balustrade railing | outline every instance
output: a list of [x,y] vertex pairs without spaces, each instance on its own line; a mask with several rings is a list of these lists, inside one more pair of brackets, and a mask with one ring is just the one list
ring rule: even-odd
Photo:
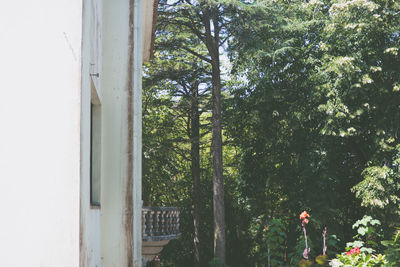
[[142,237],[143,241],[154,241],[169,240],[174,239],[180,237],[179,226],[179,208],[175,207],[142,207]]

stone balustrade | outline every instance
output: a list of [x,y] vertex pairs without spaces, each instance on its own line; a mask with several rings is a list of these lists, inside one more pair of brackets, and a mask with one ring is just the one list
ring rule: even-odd
[[179,216],[180,210],[176,207],[142,207],[142,239],[144,242],[149,241],[159,241],[175,239],[180,237],[179,226]]

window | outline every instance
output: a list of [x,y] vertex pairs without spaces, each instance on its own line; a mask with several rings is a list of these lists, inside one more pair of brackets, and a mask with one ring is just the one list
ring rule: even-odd
[[91,97],[90,120],[90,204],[93,206],[100,206],[101,178],[101,105],[100,100],[98,96],[97,91],[92,80],[91,85]]

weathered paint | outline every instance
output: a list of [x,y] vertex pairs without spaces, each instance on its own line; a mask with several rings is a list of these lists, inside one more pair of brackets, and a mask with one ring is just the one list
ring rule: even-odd
[[0,266],[15,267],[23,266],[64,267],[79,266],[80,137],[81,57],[82,0],[37,0],[39,1],[21,0],[17,1],[0,1],[0,34],[1,38],[0,61],[0,192]]
[[103,7],[103,66],[102,71],[103,111],[103,133],[104,139],[102,151],[103,155],[102,206],[102,248],[103,266],[141,266],[141,209],[142,205],[141,196],[141,85],[142,43],[142,0],[105,0]]
[[103,97],[103,134],[104,140],[102,149],[103,155],[102,183],[101,200],[102,205],[101,209],[102,215],[101,225],[102,231],[102,266],[119,267],[129,266],[128,255],[130,251],[128,244],[131,237],[126,231],[126,222],[132,215],[132,211],[126,204],[127,186],[129,179],[127,174],[129,150],[128,143],[128,76],[129,54],[129,35],[130,31],[129,18],[129,0],[103,0],[103,43],[102,56],[103,60],[101,78]]
[[96,103],[101,105],[102,99],[100,77],[92,75],[98,73],[101,75],[101,48],[102,2],[98,0],[84,0],[83,6],[82,35],[82,69],[81,118],[81,177],[80,184],[81,188],[80,205],[80,267],[101,267],[101,207],[90,206],[90,171],[91,129],[90,125],[91,111],[91,102]]
[[133,221],[133,158],[133,130],[133,78],[134,50],[134,42],[133,38],[134,28],[134,0],[129,0],[129,25],[128,48],[127,85],[128,94],[127,101],[127,110],[128,114],[126,122],[128,126],[128,133],[126,142],[128,146],[127,171],[127,175],[125,203],[126,207],[125,227],[126,235],[131,238],[127,238],[127,250],[128,266],[131,267],[133,266],[133,241],[132,237]]
[[[133,100],[131,104],[132,110],[132,120],[131,122],[133,127],[132,146],[133,156],[132,163],[133,171],[132,175],[133,183],[132,197],[133,207],[133,218],[132,233],[133,253],[134,267],[140,267],[142,263],[142,205],[143,207],[142,198],[142,71],[143,43],[142,41],[143,37],[142,30],[144,26],[142,23],[143,9],[143,1],[135,1],[133,16],[133,23],[134,27],[133,32],[133,72],[129,73],[132,75],[132,96]],[[146,1],[150,3],[154,1]]]

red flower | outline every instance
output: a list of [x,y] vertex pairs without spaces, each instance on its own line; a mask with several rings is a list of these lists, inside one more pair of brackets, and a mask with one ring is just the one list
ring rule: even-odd
[[[303,211],[300,215],[300,219],[303,220],[304,220],[308,217],[310,217],[308,213],[305,211]],[[307,222],[308,224],[308,219]]]
[[306,224],[308,224],[309,220],[308,219],[304,219],[303,222]]
[[360,250],[359,247],[356,247],[352,249],[345,254],[348,255],[355,255],[353,254],[357,255],[360,254]]

